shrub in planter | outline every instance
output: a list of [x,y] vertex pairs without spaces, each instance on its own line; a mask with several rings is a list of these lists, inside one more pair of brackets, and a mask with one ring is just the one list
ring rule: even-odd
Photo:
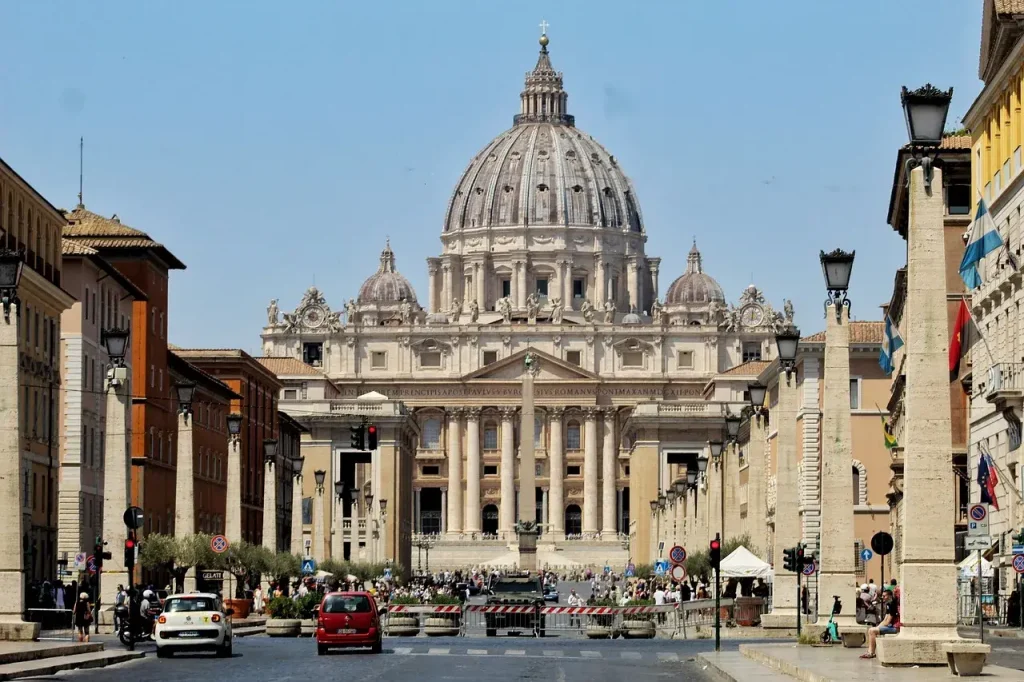
[[299,609],[296,601],[288,597],[277,597],[270,600],[266,607],[266,611],[269,617],[273,619],[299,619]]
[[306,594],[307,595],[294,600],[295,607],[297,611],[297,617],[303,620],[314,619],[314,612],[321,602],[321,595],[317,592],[313,591]]
[[[623,618],[621,629],[624,638],[654,638],[656,631],[656,626],[655,622],[663,614],[625,614]],[[655,603],[653,599],[641,599],[639,600],[631,600],[627,602],[626,606],[653,606]]]
[[[424,631],[429,636],[453,636],[459,634],[461,623],[461,611],[432,614],[424,620]],[[460,599],[448,595],[438,594],[431,599],[431,605],[461,605]]]
[[[611,638],[613,633],[615,614],[607,614],[605,615],[591,615],[587,617],[587,623],[586,634],[588,638]],[[613,599],[598,599],[587,604],[588,606],[607,607],[617,606]]]
[[[416,636],[419,631],[419,622],[417,614],[399,612],[389,613],[386,622],[386,630],[388,635],[395,636]],[[393,598],[388,605],[419,605],[421,601],[417,598],[409,595],[404,595]]]

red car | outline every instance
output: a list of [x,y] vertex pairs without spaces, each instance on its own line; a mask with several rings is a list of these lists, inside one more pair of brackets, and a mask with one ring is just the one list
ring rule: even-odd
[[370,647],[373,653],[382,653],[382,630],[380,620],[380,612],[372,595],[366,592],[334,592],[326,594],[317,610],[317,626],[316,635],[318,655],[325,655],[330,647]]

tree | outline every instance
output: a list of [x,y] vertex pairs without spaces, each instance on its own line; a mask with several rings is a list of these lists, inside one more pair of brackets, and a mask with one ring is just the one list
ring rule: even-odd
[[727,557],[737,549],[742,546],[755,555],[759,555],[758,549],[753,543],[748,532],[738,536],[733,536],[724,542],[722,548],[722,558]]
[[178,537],[161,534],[153,534],[145,537],[139,561],[145,568],[158,569],[162,568],[170,571],[174,579],[174,589],[178,592],[184,591],[184,582],[187,572],[198,565],[211,566],[216,563],[216,556],[210,545],[211,536],[206,534],[195,534]]
[[220,565],[231,573],[236,578],[235,599],[245,599],[245,587],[254,579],[269,569],[271,553],[266,548],[243,541],[237,541],[230,544],[228,550],[220,555]]

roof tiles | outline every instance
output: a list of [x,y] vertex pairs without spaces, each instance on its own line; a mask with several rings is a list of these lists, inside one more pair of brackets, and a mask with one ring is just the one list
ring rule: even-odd
[[[882,343],[884,336],[884,322],[880,321],[854,321],[850,323],[850,343]],[[825,331],[821,331],[801,339],[801,343],[824,343],[826,334]]]
[[278,376],[303,375],[324,377],[325,375],[320,371],[294,358],[286,357],[259,357],[254,358],[271,372]]
[[757,376],[772,363],[770,361],[760,360],[752,360],[733,367],[721,373],[723,375]]

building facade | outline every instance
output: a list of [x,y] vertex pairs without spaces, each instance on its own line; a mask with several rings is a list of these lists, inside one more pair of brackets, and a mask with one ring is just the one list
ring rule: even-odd
[[[103,341],[103,332],[112,329],[131,329],[133,301],[145,299],[145,294],[126,277],[100,256],[96,249],[65,240],[62,245],[63,261],[62,288],[78,300],[61,315],[60,356],[62,381],[60,389],[61,421],[58,529],[58,553],[72,557],[81,552],[91,553],[94,541],[103,531],[106,411],[105,384],[108,368],[112,366]],[[131,377],[131,357],[127,353],[124,361]]]
[[[306,497],[314,495],[310,466],[326,470],[330,482],[340,478],[371,495],[342,503],[341,527],[363,533],[345,551],[378,551],[390,557],[409,556],[409,546],[430,537],[438,564],[514,563],[518,443],[532,436],[536,450],[536,497],[543,533],[538,560],[549,565],[647,560],[655,554],[649,505],[723,427],[726,404],[703,399],[704,386],[714,375],[746,360],[769,360],[774,352],[774,332],[792,321],[791,305],[779,313],[753,285],[731,305],[694,244],[686,268],[659,299],[660,259],[645,254],[647,234],[636,192],[614,156],[574,125],[560,73],[552,68],[545,35],[535,69],[528,73],[513,126],[485,146],[459,178],[442,223],[442,254],[427,259],[429,289],[425,306],[398,269],[394,250],[386,244],[378,268],[341,310],[333,313],[323,292],[311,287],[291,313],[282,314],[273,300],[262,336],[264,353],[283,383],[280,407],[310,430],[303,443]],[[528,349],[539,361],[533,434],[520,434],[521,376]],[[364,418],[382,423],[381,449],[373,454],[351,449],[348,428]],[[372,541],[382,499],[386,500],[382,545]],[[320,555],[330,552],[331,532],[325,532]],[[324,517],[332,528],[333,503]]]
[[5,428],[18,430],[17,453],[5,453],[5,457],[17,458],[20,493],[20,516],[23,555],[21,563],[29,580],[52,578],[57,572],[57,509],[59,474],[60,388],[62,377],[59,342],[62,315],[75,301],[62,288],[61,228],[65,224],[63,215],[0,158],[0,243],[4,249],[20,252],[25,262],[18,290],[17,327],[17,350],[16,377],[7,377],[4,381],[17,381],[17,423],[5,423]]
[[146,296],[132,303],[130,349],[132,361],[131,444],[132,467],[131,500],[148,516],[162,518],[175,504],[174,436],[177,426],[175,394],[169,377],[167,330],[169,271],[186,267],[174,255],[144,232],[121,223],[116,215],[106,219],[80,205],[73,211],[66,213],[67,222],[63,234],[65,239],[74,244],[91,248],[131,281]]

